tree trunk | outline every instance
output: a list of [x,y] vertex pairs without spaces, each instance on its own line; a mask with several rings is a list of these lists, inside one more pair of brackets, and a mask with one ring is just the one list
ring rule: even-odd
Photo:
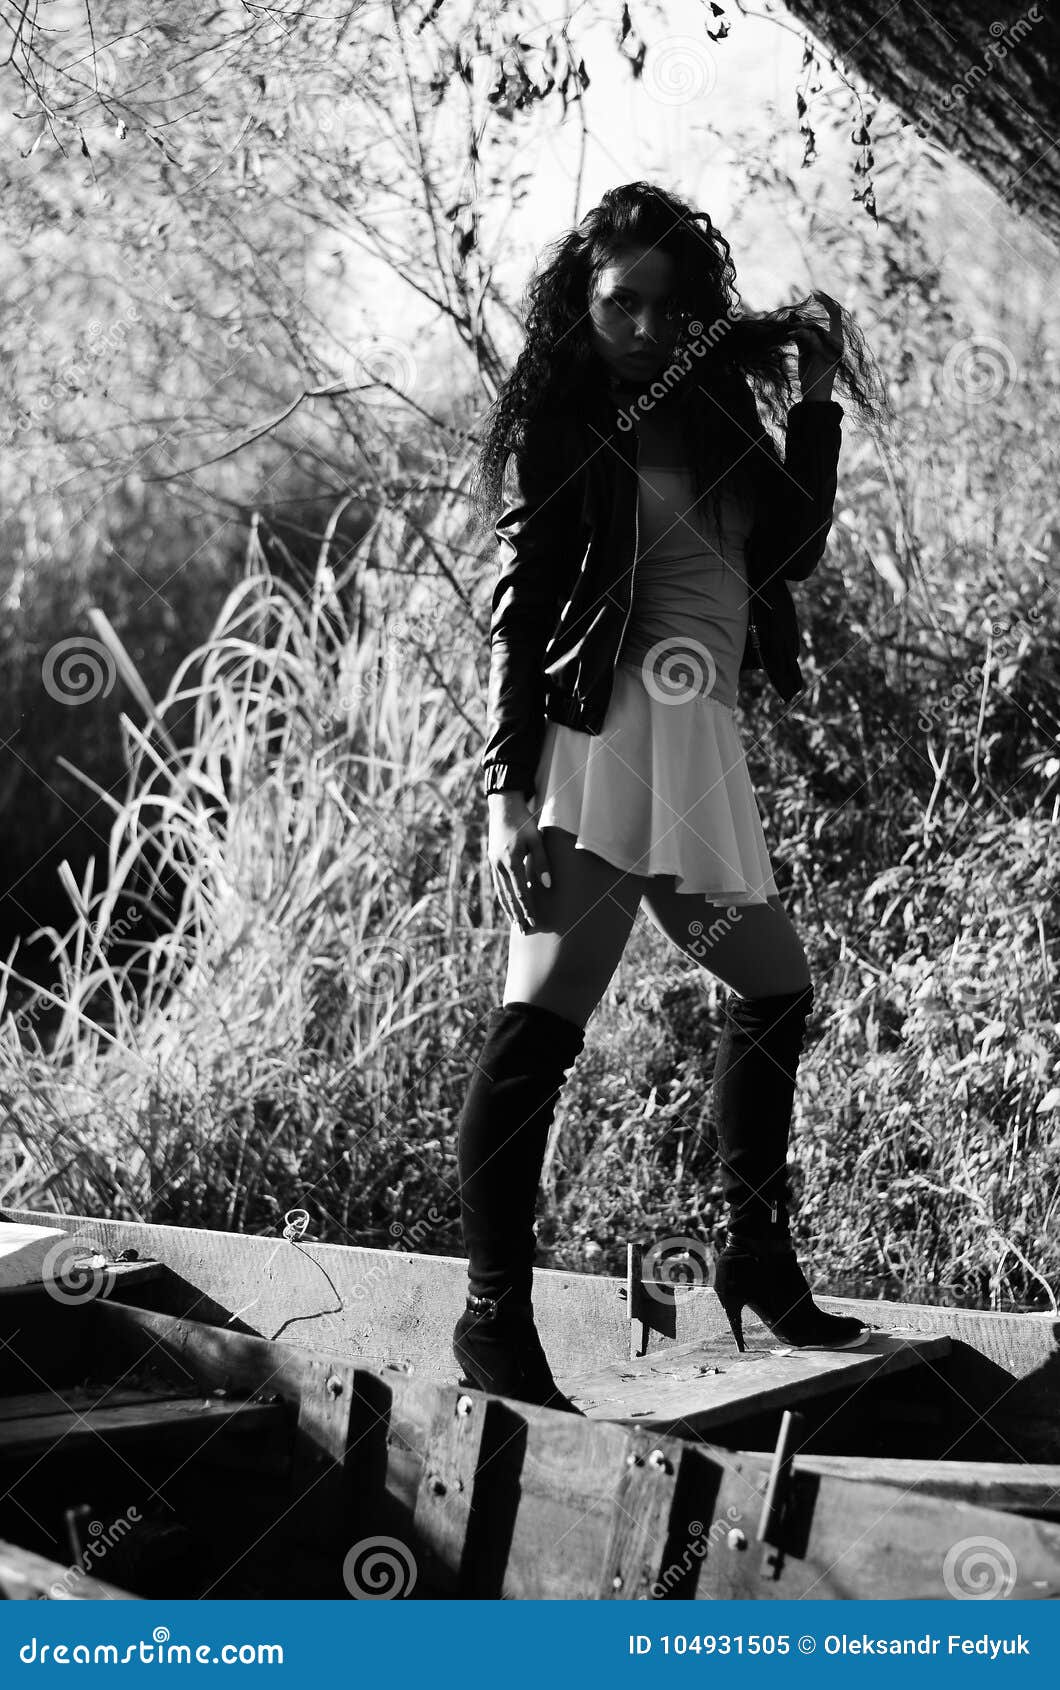
[[785,0],[786,9],[810,30],[845,67],[856,72],[921,131],[965,162],[1011,206],[1029,215],[1060,247],[1060,22],[1047,0],[1019,8],[992,0],[933,0],[929,10],[915,4],[890,5],[887,0]]

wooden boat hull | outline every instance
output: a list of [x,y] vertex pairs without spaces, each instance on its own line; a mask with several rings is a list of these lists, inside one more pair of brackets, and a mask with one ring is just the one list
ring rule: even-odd
[[[985,1578],[1004,1597],[1060,1595],[1060,1460],[1056,1465],[1056,1329],[1051,1319],[825,1300],[830,1308],[857,1308],[882,1329],[864,1354],[780,1355],[760,1329],[747,1359],[723,1344],[722,1316],[709,1290],[648,1297],[644,1356],[629,1358],[628,1284],[539,1272],[534,1305],[559,1377],[585,1403],[586,1419],[458,1389],[448,1343],[465,1287],[463,1261],[86,1219],[62,1220],[74,1249],[100,1253],[96,1285],[61,1298],[38,1286],[0,1290],[0,1332],[8,1362],[0,1405],[0,1470],[22,1504],[46,1497],[54,1537],[60,1537],[64,1472],[97,1441],[137,1471],[145,1462],[193,1541],[209,1530],[225,1568],[206,1590],[167,1585],[168,1594],[368,1595],[358,1580],[392,1578],[395,1594],[438,1597],[613,1598],[955,1597]],[[41,1571],[11,1558],[48,1556],[48,1545],[23,1536],[0,1551],[0,1588],[23,1595]],[[803,1422],[794,1456],[773,1449],[785,1412]],[[114,1510],[131,1491],[112,1462],[104,1500]],[[152,1401],[121,1401],[122,1382],[147,1377]],[[45,1226],[56,1217],[9,1213],[7,1220]],[[15,1537],[17,1516],[0,1512],[0,1536]],[[92,1571],[121,1588],[116,1562]]]

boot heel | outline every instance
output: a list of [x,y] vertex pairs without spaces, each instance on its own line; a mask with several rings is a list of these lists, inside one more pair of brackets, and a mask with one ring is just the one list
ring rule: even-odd
[[722,1306],[739,1352],[744,1353],[746,1349],[743,1333],[742,1320],[743,1303],[738,1302],[722,1302]]

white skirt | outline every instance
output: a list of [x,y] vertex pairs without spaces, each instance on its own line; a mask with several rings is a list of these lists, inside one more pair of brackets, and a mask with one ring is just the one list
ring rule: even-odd
[[618,663],[603,728],[597,736],[549,721],[537,768],[531,813],[539,826],[555,825],[575,834],[577,847],[593,851],[618,868],[647,876],[674,873],[677,892],[702,894],[707,902],[740,905],[764,904],[777,890],[734,710],[707,693],[684,693],[678,698],[657,697],[646,685],[640,664]]

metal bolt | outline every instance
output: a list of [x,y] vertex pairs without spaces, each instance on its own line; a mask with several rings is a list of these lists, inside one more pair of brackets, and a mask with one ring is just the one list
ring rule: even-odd
[[727,1537],[727,1546],[731,1551],[744,1550],[747,1546],[747,1539],[744,1533],[741,1529],[734,1527],[729,1530]]
[[618,1590],[622,1588],[623,1584],[623,1580],[621,1574],[616,1574],[612,1580],[612,1588]]
[[471,1414],[473,1410],[473,1400],[469,1397],[465,1395],[457,1399],[456,1408],[456,1413],[458,1416],[465,1417]]
[[660,1449],[655,1449],[648,1456],[648,1465],[665,1473],[672,1473],[672,1465],[668,1459]]
[[344,1387],[341,1379],[333,1375],[326,1380],[325,1389],[332,1398],[338,1398],[342,1393]]
[[638,1452],[630,1452],[626,1458],[626,1466],[630,1467],[643,1465],[643,1458]]
[[432,1475],[428,1481],[428,1486],[432,1494],[436,1496],[442,1496],[446,1494],[447,1488],[445,1481],[438,1475]]

